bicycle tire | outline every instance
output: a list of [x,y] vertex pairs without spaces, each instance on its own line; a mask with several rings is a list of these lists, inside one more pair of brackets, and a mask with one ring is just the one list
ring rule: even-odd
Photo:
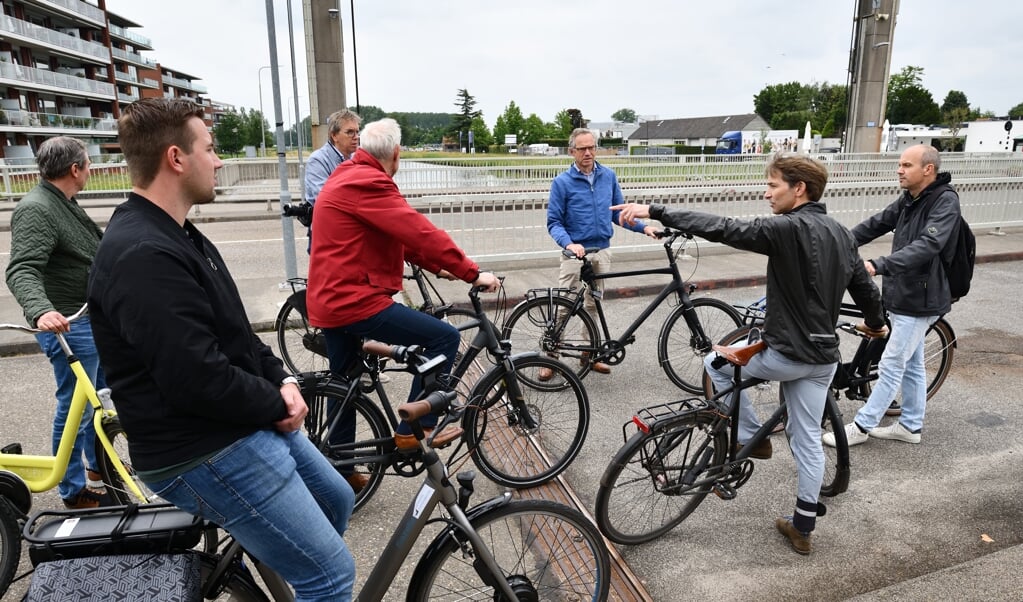
[[[457,328],[471,321],[477,321],[477,317],[474,311],[462,308],[448,307],[433,314],[436,317],[448,323]],[[479,327],[460,329],[460,339],[459,349],[451,366],[457,367],[461,362],[463,355],[469,347]],[[470,383],[463,383],[459,380],[456,384],[456,388],[463,397],[469,394]]]
[[698,394],[703,390],[703,359],[711,350],[711,345],[716,342],[723,336],[742,324],[742,317],[734,307],[716,298],[702,297],[692,300],[694,312],[710,344],[704,346],[698,345],[696,340],[685,319],[685,308],[681,305],[676,307],[666,319],[658,336],[657,350],[659,363],[671,382],[686,392]]
[[21,540],[21,528],[17,514],[4,497],[0,497],[0,599],[4,595],[12,582],[18,566],[20,562],[22,545]]
[[[357,471],[368,478],[366,485],[356,494],[353,512],[363,507],[378,489],[385,475],[386,465],[381,463],[359,463],[352,460],[355,456],[366,455],[381,457],[386,455],[383,442],[391,437],[392,431],[381,410],[363,394],[357,393],[351,402],[356,418],[356,430],[354,443],[331,446],[322,450],[325,457],[332,462],[345,461],[345,466],[335,466],[339,472]],[[327,437],[327,398],[344,399],[348,394],[348,387],[343,383],[327,376],[317,382],[311,396],[306,395],[306,402],[309,409],[305,421],[307,432],[313,444],[319,447],[323,437]]]
[[[671,423],[647,433],[640,431],[633,435],[614,456],[601,478],[595,505],[596,520],[601,532],[614,543],[634,545],[652,541],[676,527],[695,510],[711,490],[711,484],[705,481],[710,473],[727,460],[727,431],[711,434],[710,428],[717,418],[711,412],[690,411]],[[692,479],[691,484],[682,483],[683,475]]]
[[274,328],[281,358],[287,368],[294,374],[321,371],[329,369],[329,362],[326,356],[325,346],[320,329],[310,325],[306,317],[296,305],[289,299],[282,306],[275,320]]
[[[248,569],[239,564],[230,571],[225,584],[215,597],[205,599],[221,602],[270,602],[270,598],[262,591]],[[200,577],[203,584],[217,565],[217,557],[204,554],[200,554]]]
[[[136,498],[126,486],[121,477],[116,470],[105,448],[97,436],[95,443],[95,453],[99,466],[99,471],[103,479],[108,495],[115,504],[121,505],[144,502]],[[135,475],[131,465],[127,436],[119,420],[116,416],[104,418],[101,422],[101,429],[109,440],[117,456],[132,475],[134,483],[151,503],[157,497],[145,483]]]
[[[591,362],[583,360],[591,351],[599,348],[602,339],[591,316],[583,309],[573,314],[574,298],[542,295],[520,302],[510,313],[502,328],[502,338],[510,341],[512,349],[517,353],[534,351],[563,360],[583,379],[591,369]],[[561,328],[560,336],[555,340],[550,331],[557,326]]]
[[[588,431],[590,413],[588,396],[580,378],[562,363],[549,357],[533,354],[512,357],[513,374],[509,376],[504,363],[492,367],[473,388],[463,420],[466,440],[474,462],[481,472],[491,480],[507,487],[518,488],[532,487],[549,481],[565,470],[581,450]],[[510,400],[509,383],[513,378],[512,386],[519,388],[528,416]],[[540,370],[549,370],[551,378],[541,381],[539,376]]]
[[[607,600],[611,575],[609,553],[598,531],[578,510],[547,500],[516,500],[484,511],[470,519],[471,524],[486,544],[503,574],[519,595],[518,600]],[[418,562],[411,578],[406,600],[418,602],[429,600],[465,600],[490,601],[504,598],[482,582],[473,564],[477,554],[464,554],[458,538],[445,531],[432,542]]]

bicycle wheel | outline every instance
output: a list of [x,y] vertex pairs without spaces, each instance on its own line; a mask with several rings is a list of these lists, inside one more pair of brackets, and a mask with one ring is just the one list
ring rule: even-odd
[[13,579],[20,561],[21,551],[21,529],[17,515],[5,498],[0,497],[0,598],[4,595]]
[[[609,553],[599,533],[581,513],[564,505],[545,500],[516,500],[483,512],[471,519],[472,526],[482,539],[503,573],[497,577],[506,579],[517,594],[517,600],[606,600],[610,583]],[[504,598],[483,582],[474,565],[478,556],[470,549],[467,554],[460,544],[466,538],[445,531],[434,540],[419,561],[412,576],[406,600],[412,601],[437,600],[463,600],[490,601]]]
[[[115,504],[122,505],[130,503],[143,503],[128,488],[116,470],[105,447],[97,436],[95,443],[95,450],[100,472],[108,494]],[[154,501],[157,497],[147,485],[136,476],[131,464],[127,436],[118,418],[115,416],[104,419],[101,424],[102,430],[111,443],[114,451],[131,475],[134,483],[142,492],[150,503]]]
[[[460,335],[460,341],[459,350],[452,365],[457,367],[461,361],[463,355],[470,345],[479,327],[466,327],[470,323],[478,323],[477,317],[474,311],[468,309],[449,307],[433,315],[459,329]],[[470,383],[460,383],[457,387],[463,396],[468,395]]]
[[[510,375],[502,363],[490,369],[473,388],[463,420],[463,426],[474,463],[485,476],[502,485],[515,488],[532,487],[548,481],[562,472],[578,454],[585,440],[589,423],[589,404],[587,394],[579,378],[561,362],[545,356],[528,354],[512,357],[513,371]],[[540,371],[547,371],[550,377],[540,381]]]
[[[250,572],[239,560],[234,564],[221,588],[217,591],[214,597],[205,599],[223,602],[269,602],[269,598],[259,587]],[[205,584],[210,575],[216,567],[218,558],[204,554],[200,554],[200,575],[202,583]]]
[[[380,409],[364,395],[356,393],[348,402],[351,406],[355,423],[355,435],[352,443],[330,444],[321,448],[325,455],[342,475],[360,473],[368,478],[365,485],[356,495],[354,507],[356,511],[366,504],[379,487],[385,473],[386,464],[371,461],[361,462],[360,458],[373,457],[377,459],[385,457],[384,442],[390,440],[392,432]],[[307,405],[309,409],[305,421],[307,432],[311,441],[318,447],[328,435],[328,399],[345,400],[349,395],[348,386],[341,381],[326,376],[317,382],[311,393],[304,392]]]
[[512,350],[516,353],[535,351],[564,360],[582,379],[590,370],[590,362],[582,360],[591,350],[597,348],[601,341],[597,328],[589,314],[582,310],[573,314],[574,300],[566,297],[545,295],[526,300],[516,306],[506,320],[502,329],[502,338],[511,341]]
[[709,412],[692,411],[686,414],[671,425],[648,433],[638,432],[629,439],[611,461],[601,478],[595,505],[597,523],[604,535],[616,543],[632,545],[651,541],[674,528],[693,512],[711,490],[712,480],[708,476],[727,459],[727,431],[711,434],[709,430],[716,418]]
[[[292,373],[313,372],[327,370],[330,366],[326,355],[326,345],[321,330],[310,325],[303,310],[293,303],[290,297],[279,310],[274,326],[280,355],[285,365]],[[304,290],[299,292],[304,295]]]
[[658,337],[658,361],[671,382],[688,393],[698,394],[702,392],[703,358],[711,351],[711,346],[723,336],[741,325],[741,316],[734,307],[718,299],[706,297],[692,299],[694,313],[706,336],[706,341],[698,341],[685,319],[685,309],[681,306],[676,307],[664,322]]

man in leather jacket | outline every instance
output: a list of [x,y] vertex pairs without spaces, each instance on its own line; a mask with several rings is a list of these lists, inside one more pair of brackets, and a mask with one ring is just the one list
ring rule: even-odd
[[[762,337],[769,347],[754,357],[743,370],[744,375],[778,382],[788,407],[786,429],[799,476],[794,515],[776,519],[775,526],[787,538],[795,551],[807,555],[811,550],[810,532],[815,528],[816,517],[824,512],[818,501],[826,461],[821,444],[821,422],[831,381],[839,360],[838,341],[835,329],[843,296],[847,290],[864,315],[870,335],[880,335],[884,325],[879,292],[869,278],[850,232],[827,214],[826,207],[819,201],[827,181],[827,171],[820,162],[801,155],[781,154],[768,163],[766,199],[770,202],[773,217],[741,220],[706,213],[633,204],[617,206],[624,224],[643,216],[715,242],[767,255],[767,308]],[[761,425],[745,393],[741,394],[738,436],[740,446],[748,441]],[[712,367],[713,353],[704,361],[717,389],[731,386],[732,366]],[[753,448],[751,458],[769,459],[773,452],[769,439]]]

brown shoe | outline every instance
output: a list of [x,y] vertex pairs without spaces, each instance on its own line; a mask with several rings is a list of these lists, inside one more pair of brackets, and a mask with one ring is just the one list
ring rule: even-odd
[[889,407],[886,409],[885,414],[887,416],[901,416],[902,412],[902,407],[898,401],[893,400]]
[[584,366],[589,363],[592,371],[602,374],[608,374],[612,371],[608,364],[601,362],[590,362],[590,355],[588,352],[581,355],[580,360],[580,364]]
[[[773,447],[771,442],[769,439],[765,439],[751,449],[749,456],[750,458],[766,460],[771,458],[773,454]],[[744,445],[740,444],[737,444],[736,451],[743,449]]]
[[806,555],[810,554],[812,547],[809,533],[803,533],[797,530],[789,517],[780,517],[775,520],[775,525],[779,533],[787,537],[793,549],[798,553],[802,555]]
[[62,500],[66,508],[71,509],[86,509],[112,505],[112,501],[105,491],[102,492],[85,487],[77,494],[71,498],[65,498]]
[[352,488],[355,494],[360,493],[366,486],[369,480],[368,476],[362,473],[355,472],[345,477],[346,480]]
[[[449,444],[462,436],[465,430],[458,426],[449,426],[440,432],[431,442],[431,447],[435,448],[441,448]],[[397,449],[404,451],[409,451],[417,449],[418,443],[414,434],[395,434],[394,439]],[[434,429],[427,427],[424,431],[424,435],[428,438]]]
[[542,367],[538,370],[537,377],[540,382],[546,382],[550,381],[554,377],[554,373],[552,369],[547,367]]

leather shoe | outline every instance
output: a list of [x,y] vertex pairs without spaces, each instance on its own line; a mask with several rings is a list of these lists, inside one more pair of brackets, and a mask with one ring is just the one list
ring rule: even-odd
[[798,553],[802,555],[809,555],[812,549],[812,546],[809,533],[803,533],[797,530],[789,517],[778,517],[775,522],[777,530],[782,534],[787,537],[793,549]]
[[[447,427],[435,436],[430,444],[433,449],[444,447],[462,436],[464,429],[458,426],[452,426]],[[396,434],[394,436],[395,446],[402,451],[410,451],[418,448],[418,442],[414,434]],[[428,438],[434,429],[432,428],[424,428],[424,435]]]
[[546,382],[550,381],[554,377],[554,373],[552,369],[547,367],[542,367],[538,370],[537,377],[540,382]]
[[590,353],[584,353],[579,360],[582,366],[589,364],[592,371],[602,374],[608,374],[612,371],[608,364],[601,362],[590,362]]
[[[773,447],[771,442],[769,439],[765,439],[749,451],[749,457],[756,459],[761,459],[765,460],[771,458],[773,454]],[[744,445],[742,444],[737,444],[736,451],[743,449]]]
[[355,494],[360,493],[368,483],[369,479],[368,476],[362,473],[355,472],[345,477],[346,480],[352,488]]

